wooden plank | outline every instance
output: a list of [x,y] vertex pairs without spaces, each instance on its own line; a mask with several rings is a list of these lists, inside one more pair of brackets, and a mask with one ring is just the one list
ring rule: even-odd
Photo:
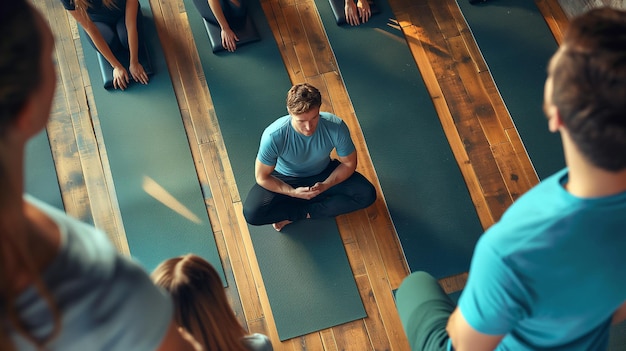
[[389,350],[393,349],[387,335],[380,311],[380,307],[372,290],[368,276],[364,275],[355,277],[366,311],[368,317],[363,320],[370,343],[372,346],[373,350]]
[[486,93],[503,129],[514,128],[514,124],[509,112],[501,96],[489,71],[481,71],[478,76],[479,78],[477,82],[481,85],[483,89]]
[[537,6],[542,14],[554,36],[556,41],[560,44],[563,40],[563,37],[567,28],[569,25],[569,20],[562,8],[557,0],[534,0]]
[[325,351],[338,351],[338,347],[337,346],[336,341],[334,338],[334,333],[332,329],[326,329],[322,331],[321,332],[322,343]]
[[320,333],[316,332],[299,337],[292,340],[293,350],[296,351],[324,351],[324,346],[322,338]]
[[[468,88],[477,96],[481,93],[479,89],[471,88],[472,80],[477,77],[465,68],[463,77],[460,75],[457,65],[453,65],[454,55],[450,54],[454,48],[447,44],[439,32],[431,12],[424,8],[418,16],[422,30],[421,34],[427,36],[427,40],[439,49],[427,51],[427,54],[448,105],[449,110],[454,119],[457,130],[462,139],[470,162],[480,181],[480,185],[491,214],[491,218],[498,218],[511,201],[510,197],[506,193],[506,186],[492,154],[484,131],[476,116],[468,111],[473,111],[472,97],[468,95]],[[456,39],[450,38],[449,41],[457,42],[456,49],[462,47]]]
[[473,107],[473,112],[479,123],[487,140],[490,145],[499,144],[508,140],[500,122],[491,104],[488,96],[482,85],[476,83],[478,73],[475,69],[475,65],[472,62],[469,53],[462,37],[458,36],[447,39],[448,40],[459,77],[464,84],[465,91],[467,92],[469,100],[468,107]]
[[338,350],[351,351],[363,351],[374,350],[367,336],[367,330],[363,321],[362,320],[357,321],[340,325],[333,328],[336,342]]
[[[392,349],[407,349],[408,343],[396,309],[391,287],[388,280],[386,268],[377,245],[377,233],[372,231],[366,211],[358,211],[350,214],[350,230],[356,237],[362,255],[366,265],[368,281],[363,281],[361,277],[356,281],[368,286],[360,285],[361,296],[366,307],[372,305],[377,306],[380,319],[376,320],[377,314],[370,314],[374,309],[368,309],[368,317],[365,322],[368,326],[370,338],[378,344],[382,338],[388,339]],[[371,288],[368,287],[371,283]]]
[[438,281],[446,293],[452,293],[463,289],[467,281],[468,273],[463,273],[461,274],[441,279]]
[[[328,105],[332,108],[334,114],[338,115],[348,125],[354,143],[363,144],[364,146],[365,141],[363,136],[351,102],[342,79],[337,70],[323,74],[323,78],[326,86],[327,92]],[[360,148],[357,152],[361,152]]]
[[473,62],[478,72],[483,72],[488,71],[488,68],[480,50],[478,47],[466,21],[456,1],[446,1],[450,10],[450,14],[452,19],[458,28],[460,33],[466,44]]
[[[295,0],[278,0],[281,7],[291,6],[295,6],[296,2]],[[267,0],[261,0],[262,2],[265,1],[269,1]]]
[[483,190],[481,177],[480,181],[478,175],[479,169],[479,165],[472,163],[469,158],[468,152],[465,148],[465,144],[461,138],[460,134],[455,133],[457,130],[451,115],[446,108],[447,104],[444,98],[438,98],[434,100],[436,109],[439,113],[443,127],[463,176],[478,215],[480,221],[483,228],[491,226],[494,222],[494,217]]
[[313,53],[313,58],[317,68],[317,73],[321,74],[334,71],[337,71],[337,65],[332,51],[324,30],[322,22],[314,2],[314,0],[306,0],[301,2],[297,5],[305,32],[310,46]]
[[415,10],[412,8],[415,2],[410,0],[389,0],[389,3],[392,9],[395,16],[395,19],[401,27],[407,25],[411,25],[410,14]]
[[524,169],[520,163],[518,158],[511,144],[507,143],[496,144],[491,146],[496,162],[505,182],[509,194],[512,200],[514,201],[525,192],[530,189],[532,185],[527,177],[522,173]]
[[292,41],[292,45],[294,49],[303,73],[304,77],[309,77],[317,75],[319,73],[315,62],[315,56],[313,53],[306,36],[306,32],[299,13],[297,5],[282,7],[283,15],[289,29],[290,37]]
[[408,265],[394,226],[390,217],[383,194],[378,193],[378,199],[373,205],[366,209],[372,230],[375,235],[376,240],[381,256],[383,257],[384,267],[387,273],[387,278],[391,289],[397,289],[400,285],[403,279],[408,275],[409,271]]
[[533,186],[539,183],[539,179],[537,174],[520,137],[516,130],[514,128],[510,128],[505,130],[515,153],[521,166],[524,170],[523,174],[524,174],[527,179],[528,184]]
[[453,18],[449,7],[447,2],[438,0],[428,0],[427,2],[432,12],[438,27],[441,34],[444,39],[448,39],[462,35],[456,23],[449,18]]
[[267,17],[278,45],[283,61],[284,62],[292,82],[302,82],[305,80],[304,73],[301,68],[289,30],[283,13],[278,0],[268,1],[262,2]]

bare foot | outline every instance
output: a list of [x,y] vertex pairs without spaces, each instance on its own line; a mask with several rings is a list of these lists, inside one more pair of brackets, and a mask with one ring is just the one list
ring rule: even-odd
[[281,231],[283,227],[284,227],[289,224],[293,222],[289,220],[284,220],[273,224],[272,225],[276,231]]

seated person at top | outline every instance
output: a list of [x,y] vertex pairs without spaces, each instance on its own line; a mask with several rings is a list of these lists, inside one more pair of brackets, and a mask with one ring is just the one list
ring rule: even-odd
[[[286,225],[294,221],[312,218],[332,217],[367,207],[376,200],[376,191],[372,184],[363,176],[355,171],[357,164],[357,152],[353,143],[347,125],[338,117],[328,112],[320,112],[321,102],[321,95],[317,88],[306,83],[293,86],[289,91],[287,97],[287,110],[289,114],[278,119],[266,128],[262,135],[255,165],[256,184],[251,189],[244,204],[243,212],[247,222],[253,225],[272,224],[278,232]],[[330,154],[334,148],[339,160],[331,160]]]
[[233,53],[236,49],[236,43],[239,39],[231,27],[242,25],[245,21],[246,12],[246,8],[243,0],[194,0],[194,4],[201,16],[210,23],[219,26],[221,29],[222,46],[228,51]]
[[163,288],[171,294],[175,307],[175,318],[179,326],[191,334],[198,343],[206,350],[251,351],[273,351],[272,343],[267,336],[258,333],[250,334],[241,326],[229,304],[222,282],[215,268],[203,258],[192,254],[182,256],[169,259],[161,263],[152,274],[152,278],[155,284]]
[[[64,6],[82,27],[88,35],[92,44],[113,67],[113,84],[114,88],[126,89],[130,81],[129,73],[134,80],[143,84],[148,84],[148,75],[139,61],[139,53],[140,41],[142,37],[142,17],[138,0],[61,0]],[[128,72],[115,55],[122,47],[129,51],[129,67]]]
[[626,254],[626,11],[604,8],[590,11],[572,20],[561,45],[549,62],[544,92],[544,107],[549,131],[560,134],[567,167],[544,180],[513,203],[498,222],[489,228],[476,245],[466,285],[456,306],[444,292],[433,277],[424,272],[415,272],[404,280],[396,294],[397,309],[413,350],[554,350],[571,351],[608,350],[610,325],[626,320]]
[[345,8],[344,6],[346,22],[353,26],[358,25],[362,23],[366,23],[371,16],[371,11],[370,6],[368,0],[345,0]]

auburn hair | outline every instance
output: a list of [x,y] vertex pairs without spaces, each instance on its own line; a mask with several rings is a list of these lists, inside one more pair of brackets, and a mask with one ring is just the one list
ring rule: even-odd
[[162,287],[169,292],[173,300],[175,308],[175,318],[179,326],[184,328],[207,350],[248,351],[242,340],[247,333],[240,324],[231,308],[219,275],[213,266],[201,257],[191,254],[169,259],[161,263],[152,273],[152,278],[156,285]]

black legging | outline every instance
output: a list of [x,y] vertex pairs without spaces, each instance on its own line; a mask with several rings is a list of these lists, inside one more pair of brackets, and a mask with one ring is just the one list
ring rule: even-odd
[[[310,218],[317,218],[332,217],[367,207],[376,200],[376,192],[374,186],[360,173],[354,172],[349,178],[325,191],[311,200],[300,199],[272,192],[256,184],[250,190],[243,207],[244,216],[249,224],[256,225],[272,224],[285,220],[295,221],[305,219],[309,213]],[[293,187],[308,187],[325,180],[340,163],[338,160],[332,160],[325,170],[317,175],[309,177],[292,177],[283,175],[277,172],[271,174]]]
[[[103,37],[105,41],[113,53],[116,53],[123,49],[129,50],[128,35],[124,16],[121,16],[116,19],[107,22],[99,21],[94,21],[94,23]],[[141,8],[139,6],[137,13],[137,18],[136,22],[138,34],[138,54],[141,59],[144,54],[142,49],[144,36],[143,29],[143,16],[141,12]],[[93,47],[97,49],[90,37],[89,41]]]
[[[243,24],[245,19],[246,13],[245,0],[240,0],[240,7],[234,5],[231,0],[220,0],[220,5],[225,17],[232,29],[236,28]],[[207,0],[194,0],[194,5],[202,17],[212,24],[219,26],[219,24],[214,14],[209,5]]]

